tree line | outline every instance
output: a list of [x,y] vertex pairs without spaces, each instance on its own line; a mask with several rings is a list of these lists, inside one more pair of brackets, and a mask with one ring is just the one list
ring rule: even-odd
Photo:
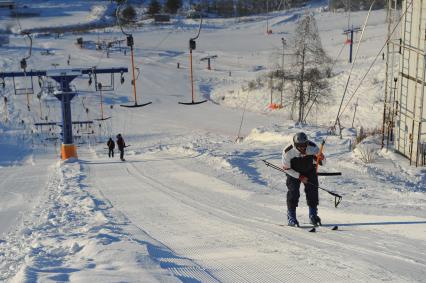
[[[201,13],[212,14],[223,17],[235,17],[246,16],[291,8],[305,5],[309,1],[305,0],[221,0],[188,0],[189,6],[195,11]],[[139,0],[148,5],[148,14],[152,16],[159,13],[163,13],[176,14],[183,5],[184,0]],[[368,10],[373,0],[329,0],[329,9],[333,10],[340,9],[347,11],[351,11]],[[372,9],[380,9],[385,8],[388,2],[387,0],[376,0]],[[124,0],[115,0],[118,2],[122,2]],[[400,3],[402,0],[398,0]]]
[[[188,3],[195,11],[204,13],[213,14],[224,17],[246,16],[250,15],[280,10],[292,7],[303,5],[308,1],[304,0],[243,0],[193,0]],[[148,14],[153,15],[162,12],[174,14],[182,7],[182,0],[166,0],[163,6],[159,0],[150,0],[148,6]]]
[[172,14],[176,14],[178,10],[182,7],[182,0],[167,0],[163,5],[157,0],[150,0],[148,7],[148,14],[150,15],[154,15],[159,13],[164,12]]
[[[372,4],[373,0],[330,0],[329,3],[329,8],[332,10],[338,9],[342,9],[345,11],[353,11],[368,10]],[[378,9],[382,9],[386,7],[388,2],[387,0],[376,0],[374,4],[372,9],[374,10]],[[400,2],[403,0],[399,1]]]

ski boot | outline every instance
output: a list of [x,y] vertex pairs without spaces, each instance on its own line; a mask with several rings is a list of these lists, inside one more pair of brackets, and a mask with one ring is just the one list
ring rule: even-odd
[[310,223],[314,226],[321,226],[321,220],[317,213],[317,208],[315,207],[309,207],[309,215]]
[[295,227],[299,227],[299,223],[296,218],[296,210],[294,209],[289,209],[288,212],[287,216],[288,220],[288,226]]

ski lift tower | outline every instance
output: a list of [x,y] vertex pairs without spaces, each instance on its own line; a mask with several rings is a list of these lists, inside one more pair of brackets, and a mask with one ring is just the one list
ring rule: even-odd
[[349,51],[349,63],[352,63],[353,46],[354,38],[354,33],[361,31],[361,28],[357,27],[355,29],[352,25],[352,28],[345,30],[344,30],[343,34],[348,35],[346,36],[350,35],[350,39],[347,39],[346,43],[349,43],[350,46]]
[[7,78],[11,78],[31,76],[44,76],[49,77],[56,81],[59,85],[60,91],[55,94],[55,97],[61,102],[62,114],[62,137],[63,137],[61,149],[61,157],[63,161],[70,158],[77,158],[77,152],[76,147],[73,142],[72,124],[71,105],[72,100],[77,93],[71,89],[70,83],[76,78],[83,75],[102,74],[110,74],[119,73],[121,74],[129,72],[127,68],[122,68],[96,69],[92,68],[84,69],[72,68],[74,69],[57,69],[44,71],[14,72],[0,73],[0,78],[4,79]]
[[211,60],[214,59],[215,59],[219,56],[215,55],[210,55],[212,56],[207,56],[200,59],[200,61],[207,61],[207,69],[210,70],[211,70]]
[[[426,88],[426,41],[424,36],[426,32],[425,28],[426,14],[426,0],[406,0],[402,1],[400,13],[397,0],[389,0],[388,9],[388,32],[389,42],[387,50],[385,93],[383,117],[383,129],[382,146],[388,147],[391,142],[395,150],[410,160],[410,165],[421,166],[426,166],[426,98],[425,94]],[[391,30],[395,29],[401,18],[400,27],[400,34],[389,34]]]

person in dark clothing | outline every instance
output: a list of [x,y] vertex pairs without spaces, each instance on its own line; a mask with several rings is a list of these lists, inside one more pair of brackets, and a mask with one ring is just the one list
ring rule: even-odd
[[318,162],[322,165],[325,164],[325,158],[316,144],[310,141],[305,133],[299,132],[293,138],[293,143],[284,148],[282,155],[282,164],[287,173],[287,177],[286,184],[288,189],[287,196],[287,208],[288,226],[299,226],[296,216],[296,209],[298,205],[300,194],[300,183],[304,184],[307,203],[309,207],[309,216],[311,224],[315,226],[321,225],[321,220],[318,215],[317,207],[319,203],[318,190],[318,178],[314,161]]
[[121,161],[125,161],[124,156],[124,149],[126,146],[124,140],[121,135],[122,134],[118,134],[117,137],[116,143],[117,143],[118,148],[120,152],[120,159]]
[[108,151],[109,149],[108,156],[111,157],[109,158],[114,157],[114,153],[115,143],[112,139],[113,138],[109,138],[108,143],[107,141]]

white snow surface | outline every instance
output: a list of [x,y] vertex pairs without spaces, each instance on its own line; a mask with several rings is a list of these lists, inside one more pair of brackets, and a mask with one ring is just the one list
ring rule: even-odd
[[[177,103],[192,101],[188,61],[188,40],[197,34],[198,22],[180,18],[167,25],[154,25],[149,22],[132,32],[135,40],[135,60],[140,72],[137,82],[138,103],[154,102],[142,108],[123,108],[118,104],[133,104],[131,73],[126,74],[123,85],[115,75],[115,91],[103,91],[103,114],[108,120],[95,122],[92,128],[74,126],[79,159],[59,161],[59,142],[48,138],[57,137],[61,128],[45,126],[43,130],[32,125],[47,116],[49,121],[61,121],[59,100],[49,95],[30,95],[28,112],[26,95],[14,95],[12,80],[7,78],[5,89],[1,88],[0,127],[0,281],[15,282],[426,282],[426,168],[413,166],[390,148],[380,149],[380,136],[370,136],[355,151],[350,149],[357,127],[371,129],[380,128],[383,104],[385,63],[380,57],[358,91],[357,115],[352,129],[354,100],[340,120],[345,127],[341,137],[328,134],[328,129],[334,120],[351,66],[347,62],[347,46],[338,60],[329,81],[332,102],[314,110],[306,125],[298,125],[291,120],[286,100],[291,94],[290,84],[286,85],[283,110],[268,110],[270,92],[266,87],[248,92],[246,84],[280,64],[281,37],[293,38],[297,19],[307,12],[315,13],[323,45],[330,56],[335,59],[345,39],[341,31],[347,27],[347,14],[326,12],[320,4],[297,9],[238,19],[206,19],[194,55],[195,100],[208,99],[206,103],[190,106]],[[337,177],[320,177],[320,186],[341,195],[343,199],[338,208],[334,208],[334,198],[321,189],[319,212],[324,224],[316,233],[286,226],[286,176],[264,165],[263,158],[280,166],[281,151],[298,131],[304,131],[319,145],[324,138],[327,163],[321,171],[343,173]],[[74,44],[78,36],[91,43],[101,39],[124,38],[119,29],[114,27],[77,35],[69,33],[57,37],[34,37],[32,55],[28,60],[29,69],[130,67],[129,51],[125,55],[117,49],[108,54],[90,47],[81,49]],[[101,1],[20,1],[31,7],[44,7],[40,16],[16,20],[3,18],[0,24],[12,23],[14,30],[37,27],[72,25],[103,19],[107,6]],[[353,92],[384,43],[387,29],[385,10],[372,11],[348,89]],[[100,97],[86,77],[73,80],[73,87],[80,93],[72,101],[73,120],[92,120],[101,117]],[[19,61],[28,55],[28,39],[13,34],[10,44],[0,48],[1,72],[19,71]],[[107,156],[106,139],[122,133],[127,144],[124,162]],[[305,226],[308,221],[308,209],[302,187],[297,219]],[[362,25],[368,12],[351,13],[352,25]],[[201,57],[218,54],[209,71]],[[371,153],[371,162],[362,162],[362,151]],[[274,34],[265,35],[267,17]],[[104,85],[108,85],[109,76],[98,76]],[[54,52],[49,56],[40,53],[47,48]],[[24,80],[17,79],[18,86],[25,87]],[[35,77],[35,94],[40,91]],[[336,231],[330,230],[335,224],[340,228]]]

